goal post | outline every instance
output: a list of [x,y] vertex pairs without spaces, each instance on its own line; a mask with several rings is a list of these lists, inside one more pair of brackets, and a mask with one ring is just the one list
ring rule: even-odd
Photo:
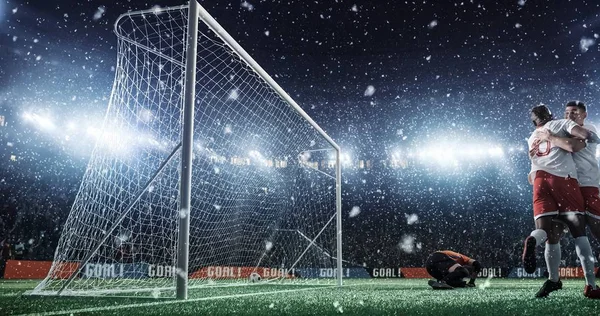
[[188,288],[238,285],[250,285],[255,273],[267,282],[277,279],[287,284],[306,283],[315,270],[327,269],[336,275],[328,280],[342,286],[342,237],[340,148],[273,79],[195,0],[188,5],[131,12],[121,15],[114,26],[118,42],[115,81],[101,131],[95,134],[97,142],[60,238],[48,276],[29,294],[40,295],[124,295],[188,298]]
[[195,97],[197,50],[198,26],[198,16],[199,6],[196,0],[190,0],[188,12],[188,24],[186,54],[185,79],[185,86],[183,114],[183,129],[182,152],[180,179],[180,201],[179,210],[180,214],[178,238],[177,268],[180,273],[176,274],[176,295],[177,299],[187,299],[188,295],[189,240],[191,201],[192,164],[193,146],[194,116]]

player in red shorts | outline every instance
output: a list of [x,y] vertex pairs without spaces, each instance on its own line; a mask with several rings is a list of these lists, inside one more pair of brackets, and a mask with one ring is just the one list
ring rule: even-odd
[[[583,197],[586,213],[586,220],[587,224],[595,238],[600,241],[600,170],[596,156],[597,144],[590,141],[585,148],[572,154],[577,170],[579,186]],[[587,130],[598,133],[594,125],[584,124],[587,117],[587,107],[583,102],[577,101],[571,101],[566,104],[564,116],[565,118],[573,121]],[[568,139],[561,138],[551,134],[546,129],[546,133],[540,133],[542,139],[551,141],[555,145],[561,147],[568,143]],[[595,276],[599,278],[600,268]]]
[[[525,245],[523,253],[523,264],[526,272],[533,273],[536,268],[536,261],[535,248],[545,242],[545,259],[549,274],[549,278],[537,293],[535,297],[547,297],[551,292],[563,288],[558,274],[561,256],[560,246],[559,242],[562,234],[563,224],[567,225],[574,239],[577,253],[582,265],[586,281],[584,296],[591,298],[600,298],[600,291],[595,284],[593,255],[589,241],[585,233],[585,212],[584,201],[579,188],[575,163],[571,154],[584,148],[586,144],[576,138],[596,141],[600,140],[596,134],[585,129],[572,121],[563,119],[554,120],[550,111],[545,105],[538,105],[531,110],[531,119],[536,128],[528,140],[531,169],[529,180],[533,187],[533,201],[534,217],[536,229],[525,240]],[[567,144],[562,148],[555,145],[549,140],[543,140],[539,132],[548,129],[551,134],[562,138]]]
[[[481,269],[481,264],[477,261],[465,255],[449,250],[442,251],[437,251],[430,255],[425,264],[426,269],[429,274],[437,280],[431,280],[427,283],[434,289],[452,289],[456,287],[474,287],[477,274]],[[470,280],[467,284],[463,279],[470,276]]]
[[[596,156],[597,144],[592,142],[579,152],[572,154],[577,168],[578,178],[586,209],[586,219],[588,227],[597,240],[600,240],[600,170]],[[587,107],[583,102],[577,101],[571,101],[566,104],[565,113],[565,118],[573,121],[587,130],[597,133],[595,126],[590,124],[584,124],[587,117]]]

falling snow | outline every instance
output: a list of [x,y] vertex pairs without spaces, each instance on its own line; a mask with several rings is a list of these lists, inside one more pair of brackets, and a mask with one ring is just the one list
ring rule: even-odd
[[406,235],[404,236],[403,236],[400,242],[399,246],[402,251],[409,254],[414,252],[416,247],[415,241],[415,237],[411,235]]
[[349,217],[355,217],[359,215],[360,213],[360,208],[357,206],[353,206],[349,214]]
[[408,226],[409,225],[411,225],[417,223],[419,219],[417,214],[405,214]]
[[[263,1],[201,3],[303,110],[348,154],[342,166],[343,254],[351,262],[373,266],[417,266],[434,250],[451,249],[475,256],[488,266],[519,266],[522,239],[532,228],[531,186],[525,180],[530,167],[525,140],[533,130],[527,112],[534,104],[545,102],[561,117],[565,101],[579,99],[589,103],[589,124],[600,124],[596,101],[599,93],[597,64],[600,53],[594,13],[584,3],[514,0],[505,4],[443,1],[370,3],[366,2],[287,2],[273,5]],[[30,258],[51,261],[67,220],[86,220],[72,205],[89,205],[105,194],[102,206],[90,211],[98,221],[88,225],[95,235],[109,238],[111,246],[143,242],[147,236],[139,224],[149,220],[162,230],[173,220],[190,216],[188,209],[177,213],[180,152],[143,193],[150,177],[181,139],[179,111],[153,111],[163,106],[178,110],[182,103],[179,92],[183,86],[181,46],[169,47],[182,33],[161,29],[162,42],[150,48],[155,64],[118,64],[114,23],[119,15],[133,10],[150,9],[143,20],[156,22],[166,8],[138,1],[116,2],[104,7],[93,1],[59,5],[41,5],[34,2],[3,7],[4,52],[1,57],[0,78],[5,79],[0,92],[1,180],[4,207],[0,216],[0,231],[13,231],[8,238],[26,245]],[[288,228],[271,223],[255,224],[254,220],[288,219],[281,212],[315,230],[320,227],[315,218],[298,212],[305,206],[334,210],[335,181],[331,146],[291,110],[265,83],[249,72],[243,72],[227,63],[240,57],[230,52],[220,55],[201,54],[200,63],[217,57],[228,66],[203,68],[197,87],[197,111],[195,142],[193,170],[206,172],[192,181],[192,221],[215,220],[206,214],[222,215],[231,232],[269,230],[281,232]],[[109,235],[110,214],[121,214],[141,191],[141,201],[122,225],[134,227],[133,234],[120,235],[127,227],[119,227]],[[134,93],[111,94],[115,79],[150,83]],[[278,236],[265,233],[254,245],[278,251]],[[563,249],[566,266],[577,266],[575,251],[567,236]],[[141,111],[106,112],[122,100]],[[202,37],[211,49],[227,45]],[[101,149],[111,147],[116,155],[97,156]],[[263,160],[247,155],[252,150],[262,153]],[[160,58],[157,54],[175,54],[173,60]],[[311,240],[319,231],[302,232]],[[124,65],[141,67],[136,73]],[[296,232],[293,238],[307,240]],[[488,280],[479,285],[484,290]]]
[[237,100],[239,96],[238,90],[236,89],[232,89],[229,94],[228,99],[231,100]]
[[594,39],[586,38],[585,37],[580,40],[580,49],[582,53],[584,53],[588,51],[590,47],[596,43],[596,42]]
[[99,6],[101,7],[98,7],[96,12],[95,12],[93,16],[93,20],[96,21],[100,19],[104,16],[106,9],[104,6]]
[[254,10],[254,6],[250,3],[246,1],[243,1],[241,4],[241,6],[249,11],[253,11]]

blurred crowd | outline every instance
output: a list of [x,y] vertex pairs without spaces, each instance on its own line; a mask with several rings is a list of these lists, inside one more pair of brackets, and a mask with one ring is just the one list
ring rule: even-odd
[[[480,171],[479,175],[470,177],[464,176],[449,180],[448,176],[438,176],[420,166],[405,166],[401,169],[386,169],[375,166],[367,170],[348,170],[344,173],[343,194],[343,256],[346,261],[360,266],[381,267],[411,267],[421,266],[429,254],[436,250],[452,249],[476,258],[486,267],[514,267],[519,265],[523,239],[533,227],[530,208],[530,193],[525,189],[514,186],[504,187],[498,184],[501,171],[494,168]],[[2,263],[9,259],[24,260],[52,260],[62,229],[78,190],[83,171],[77,172],[72,162],[60,162],[48,160],[40,170],[35,169],[25,162],[16,161],[0,165],[0,220]],[[563,265],[577,266],[574,249],[565,238],[563,248]]]

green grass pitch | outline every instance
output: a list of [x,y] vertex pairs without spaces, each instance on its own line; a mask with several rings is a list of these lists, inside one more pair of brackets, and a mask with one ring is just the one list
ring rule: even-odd
[[[170,299],[139,298],[55,297],[29,297],[20,295],[36,286],[38,281],[0,281],[0,315],[124,315],[128,316],[145,315],[346,315],[488,315],[600,315],[600,300],[588,300],[582,295],[584,280],[564,280],[564,289],[553,293],[547,299],[535,299],[534,295],[544,280],[491,279],[487,287],[460,289],[445,291],[435,291],[429,288],[425,279],[368,280],[345,280],[345,285],[341,288],[325,286],[291,285],[266,285],[190,290],[190,298],[187,302]],[[478,280],[481,285],[486,280]]]

